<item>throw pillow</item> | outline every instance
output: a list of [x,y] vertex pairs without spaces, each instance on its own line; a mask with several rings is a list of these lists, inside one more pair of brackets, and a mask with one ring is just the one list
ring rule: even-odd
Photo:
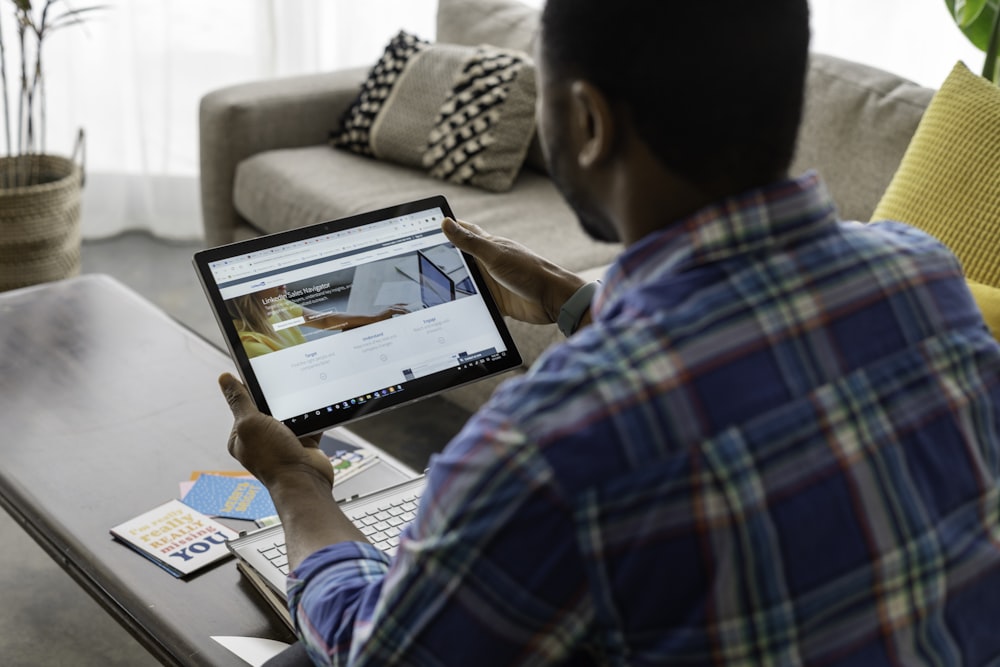
[[[517,0],[439,0],[437,16],[437,41],[469,45],[490,44],[531,54],[534,50],[540,24],[540,10]],[[536,133],[528,152],[525,165],[541,173],[548,173],[539,139]]]
[[978,306],[982,312],[985,321],[991,332],[996,339],[1000,342],[1000,288],[992,287],[969,280],[968,285],[970,290]]
[[932,99],[910,143],[898,169],[874,213],[873,220],[892,219],[908,223],[933,235],[951,249],[960,260],[968,279],[990,286],[1000,287],[1000,134],[1000,87],[970,72],[962,63],[958,62]]
[[358,96],[341,120],[341,127],[332,137],[333,146],[395,163],[424,169],[433,177],[459,184],[467,184],[498,192],[510,189],[523,164],[534,132],[535,78],[533,64],[525,53],[486,45],[475,47],[451,44],[432,44],[402,30],[392,39],[362,85]]

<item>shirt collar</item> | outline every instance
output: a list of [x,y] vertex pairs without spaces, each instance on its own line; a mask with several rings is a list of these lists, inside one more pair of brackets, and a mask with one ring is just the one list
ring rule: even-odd
[[633,287],[650,281],[662,275],[678,273],[685,269],[764,249],[780,241],[786,242],[798,236],[812,234],[819,227],[831,224],[837,220],[835,207],[818,175],[811,171],[799,178],[786,180],[725,199],[701,209],[692,215],[649,235],[632,245],[609,267],[594,303],[594,314],[598,318],[607,306]]

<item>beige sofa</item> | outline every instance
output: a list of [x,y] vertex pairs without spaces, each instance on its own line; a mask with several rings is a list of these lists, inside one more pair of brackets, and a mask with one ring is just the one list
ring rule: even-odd
[[[457,216],[518,241],[573,270],[597,277],[621,248],[593,242],[580,231],[574,217],[542,170],[525,166],[511,190],[500,194],[443,182],[423,172],[330,148],[327,137],[355,97],[367,67],[298,77],[258,81],[214,91],[203,98],[200,110],[201,189],[206,244],[218,245],[440,193],[448,198]],[[815,169],[822,174],[844,217],[867,221],[892,177],[934,92],[881,70],[814,53],[808,76],[806,108],[792,173]],[[532,52],[538,11],[513,0],[440,0],[437,18],[437,41],[474,45],[485,43]],[[561,335],[553,327],[534,327],[514,323],[510,326],[528,364]],[[450,392],[447,398],[471,410],[486,398],[496,383],[488,381]]]

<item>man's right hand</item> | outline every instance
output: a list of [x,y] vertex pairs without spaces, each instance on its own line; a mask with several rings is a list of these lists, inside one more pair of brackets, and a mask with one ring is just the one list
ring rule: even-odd
[[445,218],[442,227],[443,232],[456,247],[474,257],[484,271],[488,285],[503,314],[528,323],[547,324],[555,322],[562,306],[585,282],[582,278],[541,257],[520,244],[505,238],[492,236],[476,225]]

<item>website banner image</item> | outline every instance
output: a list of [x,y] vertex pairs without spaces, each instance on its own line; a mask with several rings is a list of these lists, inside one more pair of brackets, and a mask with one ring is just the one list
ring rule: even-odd
[[381,253],[353,266],[340,266],[333,271],[323,264],[313,266],[313,275],[304,278],[300,269],[289,273],[295,279],[285,282],[278,276],[266,287],[228,298],[225,303],[273,415],[280,420],[296,415],[452,367],[477,355],[506,349],[487,308],[477,294],[462,255],[439,234],[413,246],[405,245],[392,248],[396,254]]

